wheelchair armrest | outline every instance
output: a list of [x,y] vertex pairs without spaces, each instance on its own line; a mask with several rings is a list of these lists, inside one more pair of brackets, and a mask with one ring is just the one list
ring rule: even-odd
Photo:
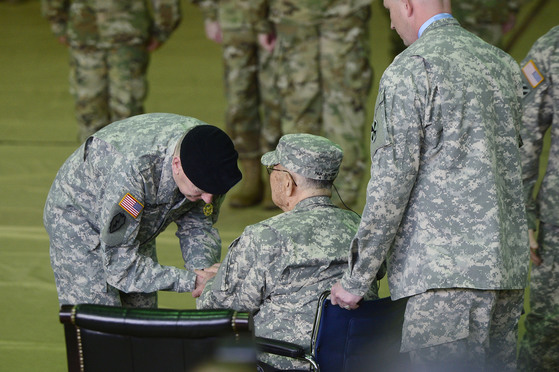
[[296,344],[284,341],[260,337],[255,337],[256,345],[258,350],[262,352],[288,357],[301,359],[305,359],[306,356],[304,348]]

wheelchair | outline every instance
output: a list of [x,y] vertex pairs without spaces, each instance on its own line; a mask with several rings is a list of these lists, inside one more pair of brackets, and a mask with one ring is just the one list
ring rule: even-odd
[[324,372],[398,371],[407,371],[409,366],[409,355],[400,353],[401,333],[407,299],[392,301],[389,297],[361,302],[357,310],[346,310],[336,305],[332,305],[328,297],[331,292],[327,291],[320,295],[310,345],[308,349],[292,343],[260,337],[256,337],[256,348],[261,352],[307,361],[310,365],[310,370]]

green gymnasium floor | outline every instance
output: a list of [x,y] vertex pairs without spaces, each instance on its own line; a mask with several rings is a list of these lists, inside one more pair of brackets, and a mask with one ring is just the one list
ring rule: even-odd
[[[76,138],[77,131],[73,116],[73,103],[68,91],[66,50],[52,37],[47,23],[40,15],[39,0],[20,1],[0,0],[0,279],[0,371],[62,371],[66,369],[65,350],[62,327],[58,321],[58,303],[48,253],[48,239],[42,225],[42,208],[50,185],[60,165],[78,145]],[[147,112],[169,112],[196,117],[209,123],[222,126],[225,103],[222,89],[220,47],[206,40],[199,11],[184,0],[182,24],[167,44],[153,55],[149,72],[150,90],[146,105]],[[375,74],[375,83],[370,99],[370,118],[380,76],[389,63],[389,25],[380,1],[375,1],[372,24],[372,58]],[[549,0],[510,50],[515,59],[520,61],[537,38],[559,22],[559,0]],[[221,214],[218,226],[222,236],[224,249],[247,226],[274,214],[255,208],[247,210],[231,210],[226,206]],[[172,229],[161,235],[158,241],[158,254],[162,263],[182,267],[182,259]],[[162,293],[160,297],[160,307],[193,308],[194,302],[190,294]],[[531,10],[529,6],[521,15],[521,22]],[[382,294],[387,295],[386,283],[382,283]],[[531,7],[539,1],[532,0]],[[364,201],[364,186],[361,208]]]

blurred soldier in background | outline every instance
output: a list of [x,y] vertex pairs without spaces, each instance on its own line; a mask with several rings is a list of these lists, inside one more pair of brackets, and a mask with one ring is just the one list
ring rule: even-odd
[[480,37],[490,44],[501,47],[504,35],[511,31],[516,22],[516,18],[521,6],[529,0],[452,0],[452,13],[464,28]]
[[146,73],[149,61],[149,53],[159,48],[169,37],[178,25],[181,19],[179,0],[130,0],[108,1],[82,0],[42,0],[42,10],[59,42],[69,47],[70,57],[70,90],[75,99],[75,112],[79,127],[79,139],[82,141],[101,128],[112,122],[144,112],[143,104],[147,93]]
[[275,148],[281,134],[278,98],[275,87],[275,75],[270,52],[259,45],[254,27],[256,23],[255,12],[251,10],[254,2],[250,0],[191,0],[199,5],[204,15],[206,36],[223,46],[224,79],[225,93],[227,101],[226,121],[226,130],[233,140],[238,151],[243,177],[239,190],[230,196],[229,200],[232,207],[247,207],[260,203],[265,193],[267,197],[264,202],[264,207],[275,207],[269,196],[269,189],[262,180],[260,158],[262,154]]
[[[520,343],[518,366],[520,371],[559,371],[559,365],[559,149],[557,140],[559,135],[559,26],[556,26],[537,40],[521,64],[524,79],[525,93],[523,100],[523,125],[522,137],[524,145],[521,149],[523,176],[530,242],[530,253],[532,264],[530,282],[530,312],[526,315],[525,325],[526,331]],[[542,156],[547,162],[541,185],[534,199],[534,193],[540,174],[540,165]],[[544,152],[544,136],[548,131],[551,138],[551,146],[548,157]],[[534,238],[537,229],[539,239]]]
[[371,87],[372,73],[369,58],[370,53],[369,24],[371,12],[371,0],[255,0],[259,14],[257,28],[259,40],[266,48],[274,50],[274,59],[277,64],[277,81],[281,102],[281,121],[282,133],[307,133],[323,135],[343,147],[344,157],[338,178],[341,197],[349,204],[355,204],[365,165],[363,138],[365,131],[367,98]]

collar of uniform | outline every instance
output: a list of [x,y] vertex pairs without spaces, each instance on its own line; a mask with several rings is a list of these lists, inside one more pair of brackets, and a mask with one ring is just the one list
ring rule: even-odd
[[319,196],[314,196],[306,198],[302,200],[297,204],[293,210],[295,211],[296,210],[307,209],[311,206],[320,204],[321,205],[333,205],[332,201],[331,201],[330,197],[323,195]]
[[157,193],[157,200],[158,204],[163,204],[172,202],[176,198],[177,192],[184,198],[184,196],[180,193],[176,184],[173,177],[172,170],[172,160],[174,155],[174,151],[176,144],[172,144],[167,147],[164,159],[163,158],[161,173]]
[[427,20],[420,28],[418,32],[418,38],[420,38],[424,31],[433,23],[439,20],[447,18],[453,18],[453,16],[449,13],[439,13]]

